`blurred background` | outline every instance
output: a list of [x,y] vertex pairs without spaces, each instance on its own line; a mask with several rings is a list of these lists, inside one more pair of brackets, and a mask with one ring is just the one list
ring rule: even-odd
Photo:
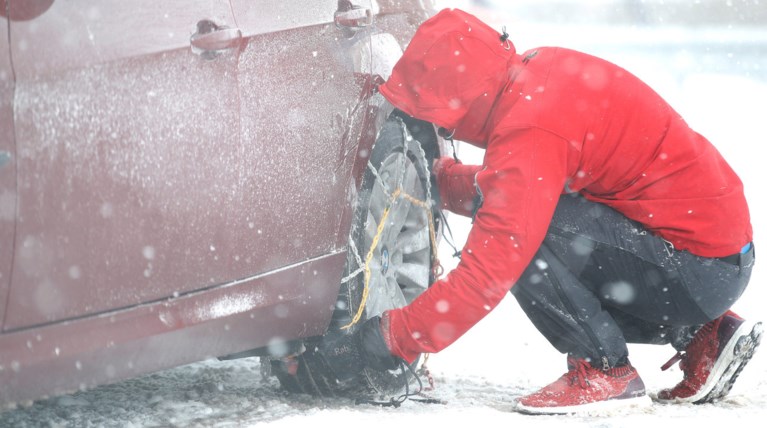
[[648,56],[660,55],[663,63],[648,65],[653,68],[659,66],[673,72],[721,72],[765,79],[767,71],[767,4],[762,0],[588,0],[435,0],[438,7],[457,7],[472,12],[500,30],[504,25],[520,52],[537,46],[552,45],[568,47],[589,52],[615,61],[637,74],[642,74]]
[[525,17],[530,20],[556,22],[569,24],[583,23],[608,22],[614,24],[651,25],[679,25],[700,26],[738,23],[738,25],[764,25],[767,21],[767,5],[759,0],[574,0],[464,0],[465,5],[498,10]]

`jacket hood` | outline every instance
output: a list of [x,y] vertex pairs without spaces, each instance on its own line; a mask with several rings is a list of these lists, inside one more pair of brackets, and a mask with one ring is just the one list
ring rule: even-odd
[[470,14],[458,9],[445,9],[421,24],[401,57],[394,67],[390,78],[378,88],[380,93],[397,108],[416,118],[427,121],[450,130],[456,130],[456,138],[468,140],[483,134],[482,129],[495,100],[509,79],[510,61],[517,57],[514,46],[508,38]]

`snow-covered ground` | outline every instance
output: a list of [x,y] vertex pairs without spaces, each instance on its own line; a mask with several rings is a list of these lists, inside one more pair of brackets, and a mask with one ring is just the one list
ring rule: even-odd
[[[711,405],[654,405],[647,410],[594,416],[527,416],[512,412],[513,399],[557,379],[565,371],[565,360],[534,329],[511,296],[477,326],[448,349],[428,359],[436,388],[428,393],[446,404],[424,404],[410,401],[397,408],[382,408],[341,400],[285,395],[274,378],[262,378],[258,359],[202,362],[87,391],[39,402],[30,407],[0,413],[0,427],[251,427],[344,426],[367,427],[415,426],[562,426],[636,427],[659,426],[762,426],[767,416],[767,348],[761,349],[743,372],[727,400]],[[743,28],[733,21],[730,25],[685,28],[669,26],[654,28],[590,25],[568,26],[525,23],[522,16],[485,15],[493,25],[506,25],[519,51],[546,44],[576,48],[608,58],[641,76],[685,116],[690,125],[713,141],[743,179],[750,202],[757,247],[767,233],[767,197],[762,187],[767,181],[764,126],[767,115],[767,28]],[[682,377],[678,367],[662,373],[658,368],[675,352],[669,347],[630,345],[631,358],[651,392],[674,384]],[[751,285],[734,309],[746,318],[766,318],[765,309],[767,268],[757,261]],[[457,242],[461,245],[469,228],[468,221],[452,216],[450,223]],[[466,162],[481,162],[482,152],[462,146],[460,156]],[[443,245],[441,252],[446,269],[454,266],[449,247]]]

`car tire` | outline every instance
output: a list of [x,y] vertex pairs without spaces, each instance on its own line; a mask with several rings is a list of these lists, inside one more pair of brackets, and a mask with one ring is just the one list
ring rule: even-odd
[[[329,367],[326,356],[320,353],[321,341],[353,332],[366,320],[388,310],[406,305],[427,289],[434,279],[432,268],[435,258],[436,235],[434,219],[439,218],[433,202],[429,203],[436,191],[430,180],[430,164],[436,154],[436,137],[429,131],[434,129],[427,124],[395,113],[384,123],[372,151],[356,201],[345,270],[337,302],[327,334],[313,342],[307,342],[305,352],[293,358],[272,360],[271,371],[279,380],[283,388],[291,392],[325,396],[352,396],[356,398],[385,399],[400,394],[414,378],[401,370],[381,371],[366,369],[360,374],[336,375]],[[411,133],[426,141],[426,151],[419,140],[412,137]],[[365,296],[366,282],[369,290]],[[365,275],[366,265],[370,274]]]

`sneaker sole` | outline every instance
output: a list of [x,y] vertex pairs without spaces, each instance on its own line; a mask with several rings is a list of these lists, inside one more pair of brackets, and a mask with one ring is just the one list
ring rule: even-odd
[[[722,353],[729,358],[724,359],[720,357],[714,367],[712,374],[719,374],[719,376],[713,376],[713,383],[708,381],[701,392],[709,391],[705,394],[700,393],[696,395],[704,397],[693,401],[696,404],[709,403],[723,398],[728,395],[736,380],[740,373],[753,356],[761,341],[763,330],[762,322],[758,322],[754,324],[744,323],[736,332],[732,337],[738,340],[730,340]],[[707,384],[712,383],[711,387]],[[712,379],[711,375],[708,379]]]
[[545,408],[531,407],[523,405],[517,402],[513,410],[519,413],[531,415],[555,415],[578,414],[601,414],[630,409],[635,409],[648,407],[652,405],[652,401],[649,396],[644,395],[639,397],[609,400],[573,406],[549,407]]
[[750,360],[761,341],[763,331],[762,322],[753,323],[745,321],[735,332],[732,337],[727,343],[717,359],[706,382],[697,393],[689,397],[676,398],[668,400],[654,397],[656,401],[663,403],[689,403],[700,404],[713,402],[722,399],[729,393],[741,371]]

